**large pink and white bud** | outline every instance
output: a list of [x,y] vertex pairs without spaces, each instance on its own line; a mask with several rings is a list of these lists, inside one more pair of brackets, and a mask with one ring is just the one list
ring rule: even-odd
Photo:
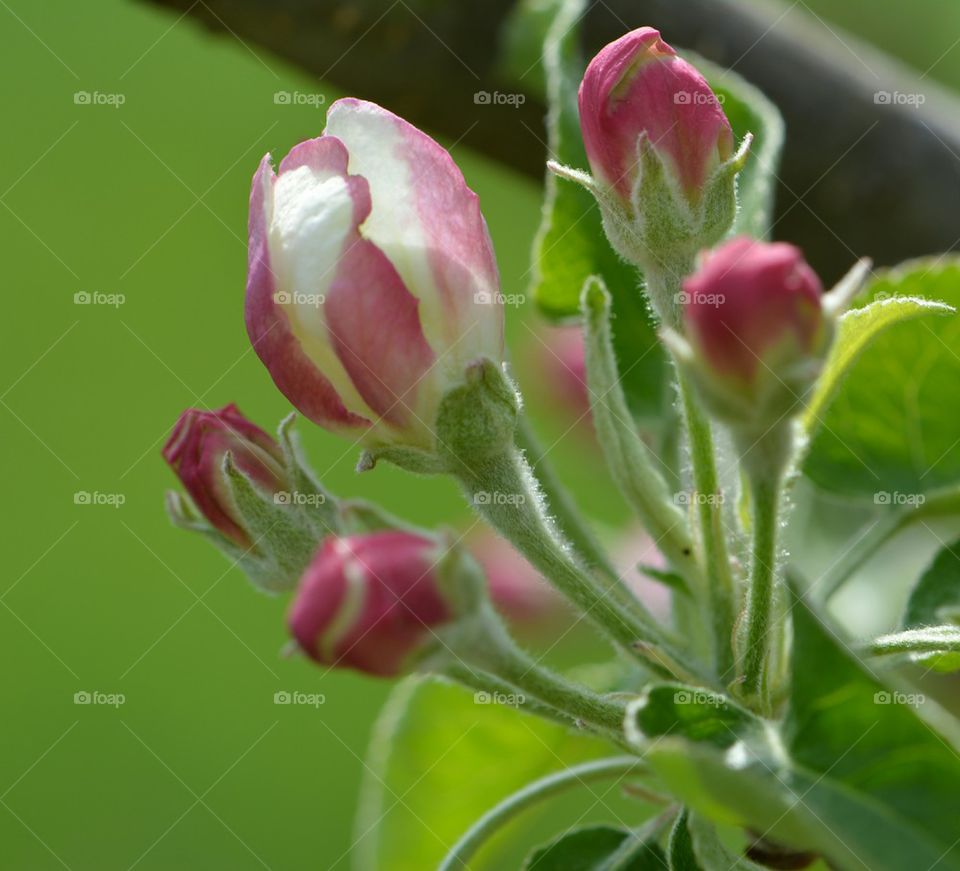
[[706,182],[718,167],[734,155],[733,131],[719,101],[703,76],[693,65],[678,56],[655,29],[642,26],[606,46],[589,63],[579,90],[579,108],[582,134],[589,162],[596,179],[629,204],[641,169],[640,142],[644,136],[666,166],[678,188],[693,202],[701,199]]
[[683,304],[685,336],[691,362],[717,414],[735,425],[770,426],[798,409],[817,377],[834,332],[831,319],[825,314],[821,298],[823,291],[821,281],[796,247],[783,243],[767,243],[739,236],[704,257],[698,271],[684,282],[680,296]]
[[273,438],[247,419],[233,403],[215,411],[207,411],[191,408],[181,414],[163,450],[163,456],[183,484],[197,508],[211,525],[240,547],[248,547],[251,543],[224,472],[224,458],[229,451],[236,468],[268,496],[287,489],[282,449]]
[[297,644],[312,659],[327,666],[347,667],[378,676],[395,676],[409,670],[420,652],[434,639],[433,629],[453,620],[453,610],[440,589],[439,553],[437,542],[408,532],[387,531],[346,537],[330,537],[323,543],[304,575],[289,614],[288,623]]
[[279,388],[297,409],[319,426],[362,438],[367,446],[400,445],[430,450],[433,446],[432,431],[440,401],[451,385],[462,383],[466,366],[483,357],[499,362],[503,352],[503,319],[498,274],[491,241],[477,200],[447,151],[420,130],[374,103],[344,98],[330,108],[324,135],[297,145],[274,171],[268,154],[254,177],[250,201],[249,260],[245,315],[249,338]]

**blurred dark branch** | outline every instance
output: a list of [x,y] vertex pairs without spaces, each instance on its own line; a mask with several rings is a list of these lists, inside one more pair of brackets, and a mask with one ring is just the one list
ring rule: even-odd
[[[811,18],[807,25],[798,11],[784,18],[783,7],[751,3],[748,8],[732,0],[607,0],[593,4],[586,20],[585,51],[592,52],[627,29],[647,23],[659,27],[667,39],[731,68],[761,87],[780,107],[787,121],[788,141],[781,177],[775,235],[799,243],[824,273],[834,278],[858,256],[869,255],[882,264],[956,248],[960,242],[960,103],[940,93],[928,78],[914,76],[842,32],[835,34]],[[474,104],[475,92],[517,89],[497,79],[499,32],[514,0],[344,0],[149,0],[184,12],[209,27],[262,47],[347,92],[379,102],[425,128],[469,146],[530,176],[542,177],[544,157],[543,106],[530,97],[522,107]],[[924,94],[924,106],[876,104],[877,92]]]

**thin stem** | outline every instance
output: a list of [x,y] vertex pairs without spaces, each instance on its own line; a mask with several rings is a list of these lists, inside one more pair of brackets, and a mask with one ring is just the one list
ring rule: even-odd
[[711,424],[699,403],[688,378],[678,369],[678,382],[683,407],[696,492],[695,497],[701,537],[715,661],[718,674],[722,677],[733,671],[732,636],[735,617],[735,593],[726,538],[723,526],[723,496],[719,483]]
[[660,549],[676,571],[689,581],[698,573],[686,517],[675,502],[658,465],[662,466],[638,433],[624,395],[613,347],[610,326],[610,297],[600,280],[587,283],[582,300],[588,383],[595,428],[608,465],[618,487]]
[[[710,421],[700,404],[693,387],[681,367],[677,366],[677,377],[693,473],[705,587],[703,591],[707,609],[716,670],[721,678],[733,673],[733,632],[736,615],[737,593],[732,573],[723,520],[723,495],[719,485],[713,433]],[[693,262],[681,262],[675,268],[647,274],[648,290],[655,299],[676,301],[680,299],[683,278],[693,271]],[[675,304],[669,311],[674,319],[666,325],[681,331],[680,306]]]
[[521,415],[517,436],[518,446],[524,451],[537,479],[558,526],[586,565],[597,568],[610,578],[619,577],[607,554],[596,538],[572,497],[557,475],[552,465],[546,458],[546,454],[533,432],[526,417]]
[[468,862],[491,836],[517,815],[526,809],[578,785],[587,785],[591,782],[645,772],[644,764],[635,757],[624,756],[589,762],[547,776],[529,784],[494,807],[481,817],[461,838],[448,853],[437,871],[460,871],[469,867]]
[[[642,603],[619,582],[602,585],[600,580],[582,569],[546,514],[529,467],[515,449],[459,468],[457,476],[472,505],[496,529],[506,538],[559,590],[610,638],[639,656],[634,645],[643,642],[667,649],[672,647],[671,640]],[[672,659],[682,662],[682,655],[669,649]],[[695,667],[688,667],[694,674],[700,670]]]
[[741,660],[741,692],[743,696],[764,706],[768,694],[767,671],[771,658],[771,646],[777,635],[772,624],[776,577],[775,572],[779,498],[779,478],[775,476],[752,475],[750,479],[753,531],[750,582],[745,619],[745,637]]

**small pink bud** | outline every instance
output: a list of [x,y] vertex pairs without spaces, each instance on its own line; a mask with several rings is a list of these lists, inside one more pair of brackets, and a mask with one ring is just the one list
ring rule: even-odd
[[388,531],[348,537],[329,537],[324,541],[304,575],[288,617],[289,627],[300,648],[321,665],[347,667],[378,676],[395,676],[406,671],[418,652],[433,638],[431,629],[452,619],[451,609],[439,588],[437,565],[437,543],[426,538],[403,532]]
[[480,358],[502,360],[503,318],[498,274],[491,241],[476,197],[447,151],[420,130],[375,104],[347,98],[331,106],[323,136],[300,143],[282,160],[275,174],[268,154],[254,177],[250,201],[248,274],[245,311],[247,330],[254,348],[280,390],[298,410],[318,425],[354,437],[362,435],[367,446],[395,445],[431,450],[438,405],[451,385],[461,383],[465,367]]
[[732,129],[718,99],[702,75],[662,40],[659,31],[643,26],[604,47],[589,64],[579,90],[579,108],[582,133],[587,155],[595,177],[629,204],[640,165],[638,142],[644,133],[686,197],[697,202],[712,171],[733,156],[734,140]]
[[196,506],[212,525],[242,548],[250,545],[249,537],[242,527],[243,522],[236,509],[223,472],[224,457],[229,452],[237,468],[268,494],[288,489],[284,479],[284,461],[282,451],[274,439],[247,419],[233,403],[214,412],[190,408],[181,414],[163,450],[163,456],[182,482]]
[[755,388],[759,378],[787,378],[789,368],[820,356],[828,332],[821,304],[822,284],[797,247],[782,243],[771,244],[740,237],[730,241],[705,257],[698,271],[684,282],[683,299],[687,337],[695,355],[712,374],[738,390]]

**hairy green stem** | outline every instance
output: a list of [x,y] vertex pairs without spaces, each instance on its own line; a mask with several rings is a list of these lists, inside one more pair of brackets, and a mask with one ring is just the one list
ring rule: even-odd
[[[691,463],[702,554],[702,570],[705,589],[701,589],[707,611],[716,671],[722,679],[733,674],[733,633],[737,607],[737,592],[732,573],[723,519],[723,495],[719,485],[714,439],[711,423],[700,403],[693,386],[681,367],[677,366],[677,377]],[[648,290],[653,297],[663,301],[679,301],[684,277],[693,271],[693,261],[677,263],[675,267],[647,275]],[[680,304],[675,302],[665,325],[682,331]]]
[[569,492],[560,480],[551,464],[546,458],[546,453],[536,438],[525,416],[521,415],[517,435],[518,446],[523,450],[536,476],[557,525],[585,564],[602,572],[610,578],[620,577],[607,554],[596,538]]
[[735,592],[723,520],[723,495],[719,483],[711,424],[699,403],[686,376],[678,370],[678,382],[684,411],[695,490],[696,509],[699,521],[703,555],[707,605],[709,610],[716,671],[722,678],[733,671],[732,637],[735,618]]
[[[472,505],[490,524],[506,538],[559,590],[610,638],[649,663],[651,657],[645,657],[638,645],[646,644],[667,650],[674,661],[682,662],[683,656],[673,649],[673,641],[641,602],[618,581],[604,583],[581,567],[545,512],[535,481],[526,462],[514,448],[502,453],[458,468],[457,476]],[[697,674],[698,668],[683,663],[687,670]],[[664,668],[655,666],[660,674],[670,674]]]
[[638,433],[624,395],[613,347],[610,326],[610,297],[599,278],[587,282],[582,299],[588,383],[595,428],[608,465],[618,487],[673,568],[694,587],[700,585],[692,580],[698,572],[686,518],[677,505],[663,476],[657,466],[659,461]]
[[624,756],[588,762],[547,776],[529,784],[488,811],[466,832],[448,853],[437,871],[460,871],[469,867],[469,861],[490,837],[521,812],[549,798],[579,785],[586,785],[592,782],[644,773],[646,769],[642,762],[635,757]]
[[780,480],[777,476],[751,475],[750,486],[753,530],[749,587],[744,620],[744,636],[740,659],[740,694],[767,710],[768,687],[767,682],[772,646],[778,636],[773,625],[775,596],[778,514],[780,494]]

